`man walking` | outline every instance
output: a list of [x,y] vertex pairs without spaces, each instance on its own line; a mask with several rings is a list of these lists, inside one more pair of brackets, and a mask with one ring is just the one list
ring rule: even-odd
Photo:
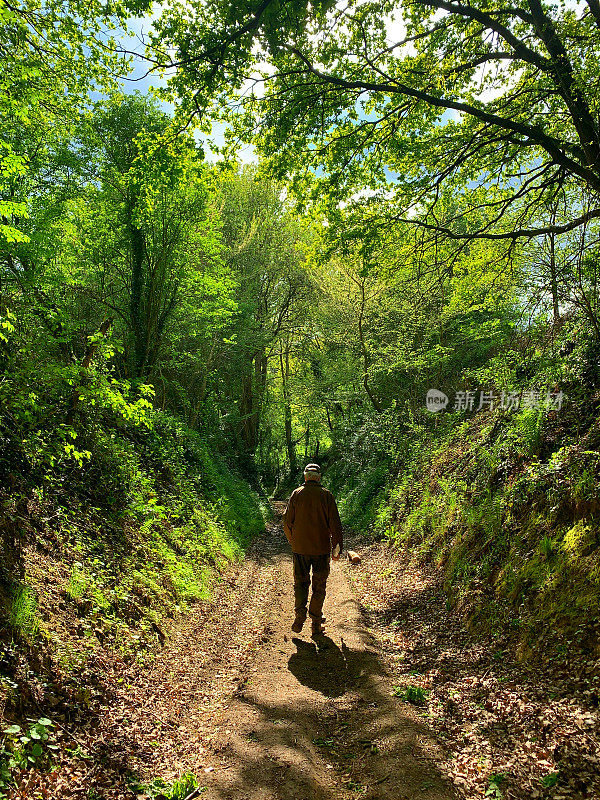
[[332,494],[321,486],[321,470],[318,464],[310,463],[304,469],[304,484],[292,492],[284,517],[284,530],[293,552],[293,564],[295,607],[295,618],[291,629],[297,633],[301,631],[307,616],[307,604],[312,572],[312,594],[308,612],[312,621],[312,636],[322,634],[324,620],[322,612],[330,566],[330,556],[333,550],[333,559],[338,561],[343,545],[342,527],[336,503]]

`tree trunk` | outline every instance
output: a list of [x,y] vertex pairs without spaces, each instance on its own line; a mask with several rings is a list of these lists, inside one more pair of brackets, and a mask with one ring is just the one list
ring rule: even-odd
[[130,306],[130,318],[133,341],[133,352],[130,357],[132,378],[141,378],[145,374],[147,358],[147,339],[145,327],[143,321],[144,264],[144,242],[143,233],[134,221],[135,201],[130,198],[127,209],[127,219],[129,231],[131,252],[131,283]]
[[330,411],[328,406],[325,406],[326,413],[328,425],[330,431],[333,432],[333,425],[331,419]]
[[266,392],[267,376],[267,369],[268,365],[265,352],[262,350],[254,356],[254,392],[253,427],[255,439],[255,448],[257,445],[261,422],[263,404]]
[[292,416],[289,395],[288,381],[289,377],[289,346],[286,342],[285,359],[285,369],[282,348],[282,344],[280,347],[280,362],[282,385],[284,401],[284,421],[286,448],[288,456],[290,477],[293,477],[297,471],[297,462],[295,446],[292,437]]
[[378,399],[370,386],[368,376],[368,372],[371,362],[370,356],[367,349],[364,335],[363,324],[364,314],[366,302],[365,289],[365,282],[363,278],[360,284],[361,300],[358,322],[359,337],[363,358],[363,385],[366,393],[370,400],[375,411],[381,414],[382,407]]
[[256,417],[254,406],[253,378],[251,373],[243,376],[242,383],[242,390],[239,405],[241,420],[241,430],[242,440],[244,447],[248,452],[253,453],[256,448],[256,438],[254,424]]

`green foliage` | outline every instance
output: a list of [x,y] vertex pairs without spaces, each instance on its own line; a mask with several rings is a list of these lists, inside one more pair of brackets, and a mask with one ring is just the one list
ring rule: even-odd
[[540,781],[544,788],[552,788],[557,785],[561,774],[557,771],[556,772],[552,772],[542,777]]
[[91,119],[84,138],[97,172],[98,184],[89,184],[84,202],[68,210],[78,230],[72,246],[65,249],[65,267],[70,280],[97,299],[106,314],[116,314],[113,324],[117,335],[123,339],[123,355],[130,377],[141,380],[151,377],[158,366],[163,367],[162,391],[181,376],[181,369],[200,369],[214,337],[235,312],[234,281],[223,263],[219,216],[209,202],[210,177],[192,137],[172,131],[170,118],[148,98],[135,94],[109,100]]
[[29,769],[35,766],[41,768],[48,768],[51,763],[53,753],[59,750],[53,730],[55,726],[48,718],[41,718],[36,720],[29,719],[27,727],[23,728],[17,724],[9,725],[2,730],[2,737],[0,741],[0,799],[7,796],[3,793],[8,791],[12,783],[13,772],[17,770]]
[[15,324],[16,319],[14,314],[8,309],[6,309],[3,314],[0,314],[0,343],[5,345],[8,344],[10,335],[15,331]]
[[549,535],[544,535],[541,540],[539,545],[541,554],[547,559],[551,558],[555,551],[555,544]]
[[[208,597],[212,583],[231,561],[240,558],[249,540],[264,527],[266,509],[244,481],[233,474],[221,458],[209,452],[200,434],[190,431],[180,420],[163,413],[151,412],[142,424],[132,424],[127,436],[102,433],[97,446],[92,445],[90,460],[77,472],[71,471],[71,498],[80,482],[82,490],[94,481],[96,508],[86,511],[72,498],[60,512],[61,532],[66,548],[77,552],[63,592],[76,607],[84,637],[93,646],[96,637],[113,642],[126,658],[141,654],[141,644],[151,646],[162,633],[162,620],[184,612],[195,601]],[[56,503],[52,487],[61,480],[56,472],[46,491],[44,502]],[[59,658],[69,659],[66,650]]]
[[371,469],[362,469],[358,474],[348,476],[348,480],[344,484],[344,496],[340,503],[340,514],[347,523],[362,530],[368,530],[376,513],[376,510],[381,502],[383,492],[389,477],[389,462],[384,461]]
[[[132,791],[138,794],[146,794],[152,800],[155,798],[166,798],[166,800],[183,800],[196,789],[198,788],[198,780],[192,773],[186,773],[171,783],[160,778],[155,779],[149,783],[143,784],[134,779],[130,781],[130,787]],[[205,789],[201,788],[199,793],[203,793]]]
[[[302,208],[326,209],[331,229],[345,241],[359,240],[367,251],[372,241],[405,221],[413,227],[416,250],[435,240],[434,247],[448,234],[456,239],[455,253],[461,254],[475,233],[490,239],[491,249],[509,255],[516,234],[531,238],[531,230],[546,230],[552,220],[558,230],[588,223],[588,216],[581,214],[586,193],[598,191],[598,169],[595,158],[600,143],[594,114],[597,106],[598,28],[594,13],[580,19],[570,6],[515,4],[500,19],[484,0],[444,9],[444,24],[438,24],[439,2],[404,5],[395,0],[351,2],[340,17],[331,14],[331,3],[274,3],[258,9],[233,0],[208,4],[195,0],[183,15],[178,6],[164,8],[153,37],[155,57],[167,68],[175,62],[165,96],[178,101],[184,119],[195,113],[204,125],[209,111],[231,123],[230,144],[251,140],[268,161],[272,175],[288,178]],[[348,206],[358,210],[361,220],[355,225],[341,224]],[[550,30],[556,48],[546,46]],[[474,317],[480,309],[475,298]]]
[[502,773],[493,773],[488,778],[488,787],[485,792],[485,796],[488,797],[494,798],[494,800],[500,800],[504,795],[503,786],[506,782],[506,775]]
[[[266,505],[236,471],[239,452],[219,421],[235,402],[216,398],[207,373],[218,374],[222,360],[205,359],[231,331],[236,283],[224,261],[215,189],[192,140],[165,143],[169,120],[148,101],[134,96],[96,110],[73,147],[77,155],[49,154],[37,168],[49,169],[55,183],[40,190],[39,204],[31,220],[31,241],[0,259],[3,294],[0,298],[0,479],[15,491],[0,497],[3,581],[17,586],[8,620],[21,641],[41,647],[69,673],[80,669],[97,646],[115,646],[127,659],[140,658],[165,637],[165,620],[185,612],[194,602],[207,597],[220,573],[264,526]],[[46,588],[28,574],[29,587],[16,581],[23,561],[20,547],[34,528],[51,536],[53,557],[66,561],[70,572],[60,592],[78,615],[77,631],[54,636],[54,614],[38,615],[36,593],[44,606]],[[137,231],[145,238],[141,268],[140,320],[148,323],[143,334],[131,322],[131,259]],[[194,393],[197,379],[202,385],[191,406],[174,398],[171,386],[186,383]],[[144,369],[139,369],[137,341],[141,335],[150,348]],[[69,176],[74,174],[80,182],[73,191]],[[90,172],[83,175],[83,155]],[[204,420],[216,421],[208,430]],[[19,519],[19,535],[12,534]]]
[[3,246],[27,243],[31,239],[23,230],[23,224],[31,215],[31,202],[23,189],[36,181],[35,169],[40,157],[40,150],[31,152],[28,147],[32,137],[42,132],[47,140],[74,131],[88,102],[88,92],[100,89],[109,90],[115,86],[115,77],[126,68],[109,31],[124,25],[130,14],[142,12],[149,4],[143,0],[107,5],[96,0],[85,5],[69,2],[27,0],[0,11],[0,38],[2,42],[4,70],[0,79],[0,113],[4,122],[0,144],[0,242]]
[[520,436],[522,446],[527,456],[534,456],[539,452],[541,436],[541,432],[544,419],[544,411],[540,409],[528,409],[521,412],[518,429]]
[[[449,596],[467,609],[473,622],[495,629],[509,623],[522,628],[522,636],[543,636],[560,626],[572,628],[591,620],[600,597],[599,544],[597,533],[599,509],[594,488],[599,478],[597,451],[582,451],[581,444],[564,445],[553,451],[549,446],[556,421],[555,411],[516,412],[508,417],[493,415],[486,423],[475,415],[458,429],[455,425],[438,426],[436,447],[432,447],[425,433],[416,434],[421,440],[395,482],[380,499],[378,510],[370,509],[363,528],[383,534],[418,558],[433,558],[444,569]],[[578,424],[595,425],[595,417],[574,413]],[[352,497],[352,483],[345,490]],[[560,441],[568,441],[568,429]]]
[[39,629],[39,624],[37,600],[34,590],[28,586],[17,586],[15,589],[10,612],[10,623],[23,639],[27,643],[31,644],[35,639]]
[[427,690],[420,686],[409,685],[407,686],[399,686],[394,689],[394,696],[399,697],[408,702],[414,705],[420,706],[425,704],[427,699]]

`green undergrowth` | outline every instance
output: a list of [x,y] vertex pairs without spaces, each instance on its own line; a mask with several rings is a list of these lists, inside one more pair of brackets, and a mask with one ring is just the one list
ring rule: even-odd
[[202,436],[168,414],[147,410],[142,424],[101,425],[77,435],[78,447],[89,454],[79,461],[44,466],[43,480],[32,480],[30,489],[24,482],[15,493],[2,493],[0,511],[4,532],[13,530],[11,579],[1,582],[0,605],[4,632],[2,648],[15,641],[39,664],[48,660],[66,674],[80,674],[93,652],[110,647],[125,659],[143,661],[151,649],[166,638],[168,621],[189,610],[192,604],[209,597],[212,585],[228,564],[242,556],[247,543],[262,529],[269,511],[265,500],[228,466],[223,456],[211,450]]
[[160,779],[155,779],[149,783],[144,783],[134,778],[129,781],[129,789],[137,795],[141,795],[150,800],[184,800],[193,794],[199,795],[205,792],[205,787],[199,788],[197,779],[192,773],[186,773],[174,781],[170,782]]
[[[168,638],[173,621],[210,596],[212,587],[229,564],[241,558],[250,539],[262,530],[269,510],[266,500],[227,462],[230,453],[222,436],[190,430],[178,417],[153,409],[150,388],[112,379],[109,373],[93,372],[83,377],[67,368],[62,375],[29,373],[0,386],[0,714],[11,721],[0,740],[0,796],[22,770],[50,768],[54,743],[42,747],[41,739],[50,737],[42,721],[62,714],[72,720],[95,712],[101,699],[104,665],[112,660],[140,665],[152,659]],[[194,780],[190,777],[155,792],[174,799],[187,796]],[[39,726],[34,715],[44,713]]]
[[448,414],[435,420],[435,424],[414,429],[401,447],[396,472],[388,459],[375,468],[344,476],[340,483],[342,516],[347,525],[393,543],[416,558],[433,562],[443,569],[450,602],[465,612],[474,627],[482,627],[493,633],[513,627],[529,649],[551,638],[557,629],[576,633],[591,642],[600,595],[600,428],[594,399],[568,405],[561,412],[527,408],[515,413],[486,412],[470,416]]
[[339,486],[340,494],[339,507],[342,520],[348,525],[357,530],[366,530],[370,528],[377,514],[381,499],[383,490],[389,479],[390,464],[384,460],[365,473],[360,472],[346,476],[343,483]]

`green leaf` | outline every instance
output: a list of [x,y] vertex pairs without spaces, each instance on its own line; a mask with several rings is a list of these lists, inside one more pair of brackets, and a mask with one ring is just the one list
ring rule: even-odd
[[5,734],[12,735],[17,734],[21,732],[21,728],[18,724],[14,724],[2,730]]
[[33,746],[32,749],[32,754],[37,758],[39,758],[43,753],[43,749],[41,744],[36,742]]

